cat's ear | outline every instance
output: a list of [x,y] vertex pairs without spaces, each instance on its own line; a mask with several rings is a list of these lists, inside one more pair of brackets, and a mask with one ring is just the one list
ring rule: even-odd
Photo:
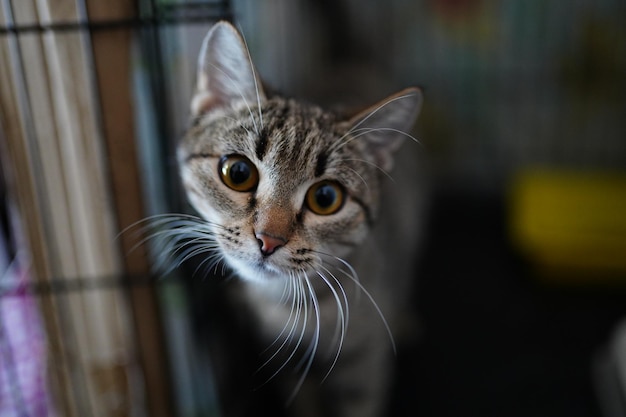
[[421,90],[415,87],[408,88],[388,97],[375,105],[369,108],[350,119],[351,128],[353,136],[359,136],[359,140],[365,140],[373,153],[376,157],[377,163],[383,170],[388,171],[393,167],[393,154],[402,144],[406,138],[412,138],[409,133],[420,111],[423,99]]
[[214,25],[204,39],[199,57],[198,68],[197,88],[191,103],[191,113],[195,116],[220,108],[229,106],[238,101],[245,101],[250,106],[266,99],[253,65],[251,61],[247,47],[242,37],[236,29],[229,23],[222,21]]

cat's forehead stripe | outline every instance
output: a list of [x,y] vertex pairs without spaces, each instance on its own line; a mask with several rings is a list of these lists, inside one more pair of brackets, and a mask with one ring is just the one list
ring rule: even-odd
[[315,172],[315,176],[317,177],[321,177],[324,173],[326,169],[328,160],[328,155],[326,151],[327,150],[322,150],[318,155],[316,163]]
[[264,157],[266,153],[268,145],[268,136],[267,132],[264,128],[258,138],[255,151],[256,155],[256,156],[259,160],[263,160]]
[[259,160],[263,160],[267,153],[269,145],[270,136],[278,132],[282,131],[286,122],[289,117],[290,109],[288,103],[283,100],[275,100],[263,110],[264,118],[264,124],[259,133],[256,144],[255,153]]

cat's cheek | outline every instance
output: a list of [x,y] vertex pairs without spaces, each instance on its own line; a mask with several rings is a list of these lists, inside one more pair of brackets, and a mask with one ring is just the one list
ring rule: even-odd
[[191,188],[187,187],[186,191],[187,199],[191,205],[201,217],[208,221],[213,222],[221,223],[221,217],[217,211],[213,208],[208,199],[202,196],[196,191]]
[[196,193],[187,193],[187,198],[192,207],[196,210],[201,217],[209,222],[221,224],[223,220],[219,213],[210,205],[207,199],[199,197]]
[[322,241],[325,248],[325,252],[334,254],[341,257],[348,255],[363,243],[368,237],[370,229],[364,221],[347,221],[344,223],[338,224],[333,228],[325,228],[318,231],[318,238]]
[[248,199],[247,193],[240,193],[230,190],[218,180],[207,174],[199,174],[184,169],[182,177],[188,201],[197,212],[204,218],[209,221],[213,221],[221,224],[225,221],[231,221],[235,218],[241,218],[245,216]]

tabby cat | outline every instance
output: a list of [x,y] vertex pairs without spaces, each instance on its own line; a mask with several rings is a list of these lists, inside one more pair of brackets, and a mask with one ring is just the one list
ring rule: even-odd
[[[285,402],[295,415],[362,417],[382,415],[392,379],[394,340],[392,336],[402,318],[410,285],[420,212],[415,161],[411,160],[412,151],[396,152],[409,136],[423,98],[418,88],[408,88],[349,118],[298,100],[266,94],[239,33],[229,23],[219,22],[207,34],[200,53],[197,89],[191,104],[192,124],[177,150],[181,176],[188,199],[203,220],[188,220],[186,245],[191,245],[184,254],[209,251],[206,260],[218,272],[226,266],[243,282],[239,295],[253,313],[250,319],[258,322],[259,336],[267,341],[266,362],[259,365],[272,369],[272,377],[284,379]],[[390,178],[394,161],[405,165]]]

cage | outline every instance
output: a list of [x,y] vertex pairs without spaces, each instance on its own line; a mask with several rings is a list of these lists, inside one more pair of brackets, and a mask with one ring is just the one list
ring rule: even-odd
[[[151,247],[136,244],[145,238],[134,224],[149,216],[187,210],[177,179],[174,148],[187,123],[188,102],[194,86],[196,56],[206,30],[218,19],[235,20],[240,26],[261,75],[269,85],[288,94],[321,102],[368,103],[414,83],[424,87],[426,103],[415,133],[426,159],[434,215],[425,236],[424,261],[416,298],[428,332],[419,346],[399,357],[399,377],[394,386],[393,415],[498,415],[515,408],[531,415],[601,415],[591,382],[592,357],[624,315],[623,270],[612,275],[610,289],[587,291],[589,283],[605,282],[602,267],[583,272],[559,265],[557,289],[518,283],[544,281],[530,266],[533,257],[516,246],[513,230],[516,185],[537,181],[540,186],[554,178],[597,176],[622,179],[626,160],[623,113],[626,106],[626,8],[622,0],[509,2],[493,0],[358,1],[156,0],[125,1],[69,0],[0,0],[0,161],[2,165],[0,224],[0,416],[172,416],[249,415],[277,407],[270,391],[254,391],[247,379],[257,365],[253,347],[221,313],[220,281],[193,276],[194,267],[165,277],[155,269]],[[601,211],[602,229],[622,254],[623,222],[608,226]],[[233,385],[216,386],[214,376],[236,368]],[[561,217],[562,207],[552,205],[547,212],[559,219],[579,220],[575,210]],[[623,389],[612,383],[614,403],[623,404]],[[582,261],[577,255],[553,249],[561,258]],[[616,360],[602,362],[613,375]]]

